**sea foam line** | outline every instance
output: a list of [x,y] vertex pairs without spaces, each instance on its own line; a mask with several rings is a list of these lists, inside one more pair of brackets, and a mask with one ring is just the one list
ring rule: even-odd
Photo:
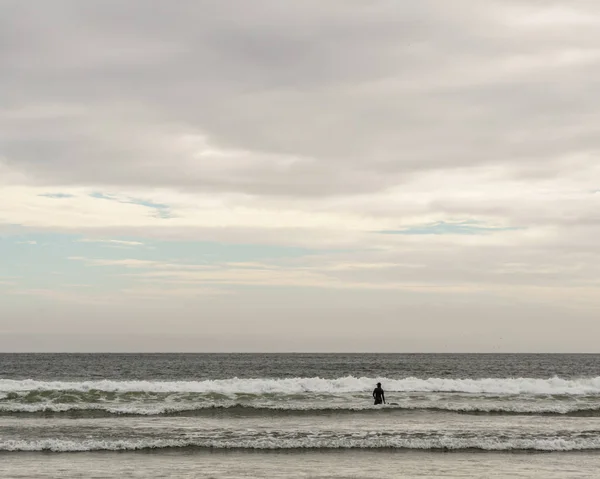
[[512,400],[509,404],[463,403],[445,403],[436,400],[435,404],[422,402],[395,403],[381,407],[375,407],[371,404],[301,404],[297,403],[287,404],[207,403],[127,403],[123,404],[111,403],[0,403],[0,414],[73,413],[104,413],[108,415],[139,416],[163,416],[187,414],[197,415],[220,411],[237,413],[273,415],[278,414],[310,413],[314,414],[367,412],[372,413],[412,411],[427,411],[472,414],[504,414],[600,416],[600,405],[563,403],[520,403]]
[[124,451],[157,450],[186,448],[209,449],[250,449],[261,450],[322,449],[399,449],[441,450],[530,451],[579,451],[600,449],[600,438],[509,438],[505,439],[494,437],[468,438],[446,437],[442,436],[434,438],[409,438],[401,437],[379,438],[313,438],[279,439],[270,438],[218,440],[214,439],[177,439],[93,440],[89,439],[78,441],[57,439],[25,440],[0,440],[0,451],[13,452],[30,451],[73,452],[96,451]]
[[521,394],[536,395],[600,395],[600,377],[573,379],[564,379],[556,377],[548,379],[520,378],[451,379],[443,378],[431,378],[427,379],[411,378],[398,379],[384,378],[347,377],[333,379],[314,378],[256,379],[240,379],[236,378],[216,380],[190,381],[122,381],[110,380],[88,381],[40,381],[31,379],[23,380],[0,379],[0,393],[36,391],[88,391],[97,390],[109,392],[200,393],[214,393],[226,395],[239,394],[282,394],[368,392],[372,389],[375,382],[382,381],[387,392],[451,392],[477,394],[517,395]]

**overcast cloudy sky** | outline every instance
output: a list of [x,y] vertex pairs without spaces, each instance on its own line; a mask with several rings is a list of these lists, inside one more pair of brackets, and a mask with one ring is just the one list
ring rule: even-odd
[[391,0],[214,1],[68,0],[38,1],[0,0],[0,351],[597,351],[600,323],[600,7],[597,1]]

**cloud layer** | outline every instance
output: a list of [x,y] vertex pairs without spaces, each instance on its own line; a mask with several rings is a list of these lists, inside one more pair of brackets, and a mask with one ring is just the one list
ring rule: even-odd
[[[7,333],[23,334],[21,318],[35,315],[17,299],[28,296],[64,305],[113,302],[122,308],[112,312],[123,319],[142,297],[167,309],[171,300],[185,298],[191,304],[182,319],[208,307],[213,317],[232,317],[225,298],[235,297],[249,307],[255,298],[275,302],[275,287],[291,289],[288,314],[298,320],[299,297],[329,312],[325,337],[335,337],[349,311],[323,299],[322,292],[362,291],[353,306],[392,316],[415,312],[411,294],[422,299],[432,328],[447,321],[476,323],[486,309],[513,306],[515,318],[531,322],[526,342],[533,349],[558,348],[555,338],[540,339],[534,332],[548,321],[562,321],[568,314],[585,326],[600,306],[600,246],[600,101],[595,83],[600,73],[600,8],[594,1],[574,1],[564,5],[532,1],[344,1],[283,3],[272,0],[245,2],[188,1],[156,3],[59,0],[32,6],[11,0],[0,3],[0,91],[11,92],[0,99],[0,251],[7,258],[0,286],[10,300],[0,307]],[[265,334],[264,348],[270,349],[283,337],[267,335],[283,313],[264,306],[245,317]],[[240,261],[231,250],[208,263],[199,260],[207,244],[261,246]],[[415,326],[416,349],[443,349],[441,342],[427,341],[427,332]],[[332,348],[355,347],[363,331],[358,325],[343,344],[332,340]],[[474,349],[449,329],[449,349]],[[39,284],[38,278],[66,271],[69,280]],[[406,333],[406,327],[389,322],[380,337]],[[586,332],[569,338],[571,350],[585,349]],[[527,349],[515,331],[505,349]],[[189,326],[190,334],[202,335],[203,325]],[[40,252],[35,268],[30,265],[34,247]],[[52,325],[65,332],[72,327],[55,320]],[[152,318],[152,328],[161,331],[161,317]],[[63,317],[77,317],[77,307],[71,306]],[[434,305],[447,305],[450,314],[444,316]],[[86,292],[72,285],[94,283]],[[459,313],[453,295],[463,298]],[[21,254],[21,267],[9,259]],[[243,288],[258,288],[255,297]]]

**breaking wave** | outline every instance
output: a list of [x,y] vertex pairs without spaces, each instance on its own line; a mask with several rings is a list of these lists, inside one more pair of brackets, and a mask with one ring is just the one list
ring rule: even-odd
[[397,403],[376,408],[369,403],[364,405],[356,405],[282,404],[264,404],[260,405],[244,404],[202,404],[192,403],[170,404],[96,404],[40,403],[34,404],[12,403],[0,403],[0,415],[20,414],[25,415],[70,415],[80,417],[138,416],[201,416],[219,414],[244,416],[263,415],[282,415],[362,413],[380,414],[385,413],[398,413],[415,411],[446,412],[462,414],[535,415],[591,417],[600,417],[600,405],[559,403],[536,404],[512,402],[503,405],[480,403],[453,403],[443,404],[438,401],[434,404],[415,403],[399,404]]
[[0,396],[15,392],[44,391],[70,391],[89,392],[98,391],[118,393],[209,393],[225,395],[246,394],[262,395],[267,394],[293,394],[316,393],[329,394],[371,391],[375,382],[382,381],[387,392],[434,392],[505,395],[557,395],[580,396],[600,395],[600,377],[576,379],[563,379],[556,377],[547,379],[521,378],[452,379],[436,378],[423,379],[413,378],[398,379],[354,377],[349,376],[337,379],[307,378],[263,379],[240,379],[236,378],[219,380],[189,381],[117,381],[107,380],[74,382],[0,379]]
[[186,448],[205,449],[289,450],[298,449],[318,450],[323,449],[412,449],[438,451],[480,450],[485,451],[570,451],[600,450],[600,437],[528,437],[472,437],[464,438],[452,436],[422,437],[398,436],[384,437],[375,435],[371,437],[315,437],[275,438],[271,437],[218,439],[127,439],[113,440],[87,439],[79,441],[56,439],[22,440],[0,440],[0,451],[14,452],[23,451],[77,452],[92,451],[132,451],[178,449]]

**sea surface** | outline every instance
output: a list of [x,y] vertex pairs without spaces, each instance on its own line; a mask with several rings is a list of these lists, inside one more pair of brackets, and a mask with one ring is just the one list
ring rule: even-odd
[[[539,478],[600,477],[600,355],[286,354],[0,354],[0,478],[182,477],[389,478],[404,477],[534,477]],[[374,407],[371,393],[377,382],[382,382],[388,404]]]

